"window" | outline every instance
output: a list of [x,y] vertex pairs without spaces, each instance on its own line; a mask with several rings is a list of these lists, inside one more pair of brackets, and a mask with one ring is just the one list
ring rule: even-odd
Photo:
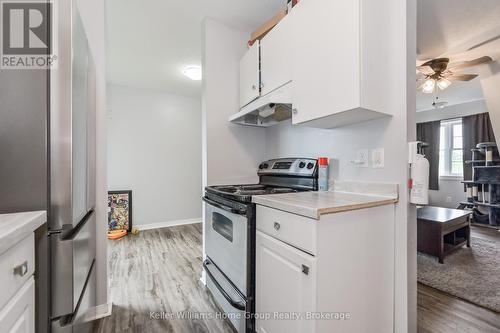
[[462,122],[461,118],[456,120],[444,121],[441,122],[440,135],[440,150],[439,173],[440,177],[463,177],[463,154],[462,147],[463,149],[462,130]]

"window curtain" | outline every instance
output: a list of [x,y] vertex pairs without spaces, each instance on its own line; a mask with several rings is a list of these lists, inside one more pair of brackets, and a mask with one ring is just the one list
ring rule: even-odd
[[[463,127],[463,149],[464,171],[464,180],[472,180],[472,166],[464,162],[472,159],[472,154],[471,149],[475,148],[478,143],[485,142],[496,142],[489,115],[487,112],[479,114],[463,117],[462,121]],[[498,158],[498,151],[495,151],[494,158]]]
[[429,190],[439,190],[439,163],[440,141],[440,121],[431,121],[433,122],[417,123],[417,140],[425,142],[430,146],[424,150],[424,155],[428,160],[430,165],[429,186]]

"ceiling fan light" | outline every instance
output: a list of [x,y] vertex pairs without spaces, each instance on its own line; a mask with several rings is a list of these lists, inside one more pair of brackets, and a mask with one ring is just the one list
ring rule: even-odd
[[425,93],[433,93],[435,88],[436,82],[434,79],[427,79],[422,86],[422,92]]
[[440,78],[442,79],[438,80],[437,84],[439,88],[439,89],[443,90],[447,88],[451,85],[451,81],[450,81],[445,78]]

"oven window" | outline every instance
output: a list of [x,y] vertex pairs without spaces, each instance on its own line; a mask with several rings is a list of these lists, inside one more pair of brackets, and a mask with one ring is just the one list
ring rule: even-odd
[[212,217],[212,228],[218,233],[232,243],[233,239],[233,223],[230,219],[223,215],[219,213],[215,212],[213,212]]

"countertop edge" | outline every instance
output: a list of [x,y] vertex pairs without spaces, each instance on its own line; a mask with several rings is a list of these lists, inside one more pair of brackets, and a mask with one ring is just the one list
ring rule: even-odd
[[[400,200],[396,196],[396,198],[384,196],[379,196],[369,195],[372,197],[379,197],[373,201],[355,204],[347,204],[342,206],[321,208],[314,208],[303,205],[298,205],[294,203],[287,204],[282,201],[277,200],[267,197],[261,197],[257,196],[253,198],[253,202],[256,204],[306,217],[319,220],[321,216],[330,214],[369,208],[393,204],[395,204]],[[361,193],[356,195],[362,195]]]
[[[8,215],[12,215],[12,222],[17,224],[14,228],[10,228],[4,233],[0,232],[0,255],[7,251],[13,246],[22,240],[41,226],[47,222],[47,216],[46,211],[35,211],[31,212],[27,212],[7,214],[2,214],[2,216]],[[22,218],[22,215],[25,215],[24,219],[18,220]],[[9,222],[7,220],[7,225]]]

